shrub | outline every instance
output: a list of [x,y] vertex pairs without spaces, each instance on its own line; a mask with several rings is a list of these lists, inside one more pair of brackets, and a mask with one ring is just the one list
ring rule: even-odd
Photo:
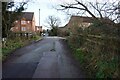
[[80,62],[80,63],[83,67],[88,73],[91,77],[102,78],[115,78],[119,77],[119,65],[120,67],[119,58],[119,48],[120,46],[118,44],[120,43],[119,40],[119,36],[117,28],[116,28],[113,26],[108,26],[108,24],[103,24],[100,22],[94,22],[90,27],[83,30],[79,28],[77,28],[73,30],[71,29],[72,34],[68,37],[68,42],[71,47],[74,51],[74,54],[76,57]]

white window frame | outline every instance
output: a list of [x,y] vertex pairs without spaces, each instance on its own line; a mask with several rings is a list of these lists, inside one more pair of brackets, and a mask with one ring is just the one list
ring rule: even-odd
[[26,24],[26,22],[27,21],[23,20],[22,19],[21,24]]
[[21,31],[22,29],[22,31],[26,31],[26,27],[22,27]]
[[17,19],[15,22],[16,23],[18,23]]
[[26,21],[29,23],[30,23],[30,21]]
[[38,26],[37,28],[37,32],[39,30]]
[[13,31],[15,29],[13,27],[9,30]]

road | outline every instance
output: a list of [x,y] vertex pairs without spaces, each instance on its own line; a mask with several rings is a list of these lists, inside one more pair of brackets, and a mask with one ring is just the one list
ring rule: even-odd
[[13,52],[11,56],[3,63],[3,69],[2,73],[3,78],[84,78],[85,76],[83,72],[81,70],[78,63],[76,62],[74,58],[71,54],[71,52],[63,38],[59,37],[46,37],[42,40],[24,47],[17,50]]

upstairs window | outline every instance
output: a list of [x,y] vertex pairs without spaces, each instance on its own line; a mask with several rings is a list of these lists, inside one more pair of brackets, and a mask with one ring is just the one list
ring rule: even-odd
[[16,23],[18,23],[17,19],[15,22]]
[[30,21],[27,22],[30,23]]
[[9,30],[13,31],[15,29],[13,27]]
[[26,21],[21,21],[21,24],[26,24]]

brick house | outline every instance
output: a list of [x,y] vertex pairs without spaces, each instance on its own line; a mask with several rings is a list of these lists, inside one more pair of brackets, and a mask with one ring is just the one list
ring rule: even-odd
[[[91,17],[77,16],[71,16],[70,20],[69,21],[64,27],[60,27],[59,29],[60,33],[61,31],[63,35],[64,32],[65,34],[69,31],[68,30],[70,31],[71,29],[71,31],[76,30],[76,28],[81,27],[83,29],[84,29],[90,26],[93,22],[93,18]],[[74,32],[75,32],[76,31],[74,31]]]
[[23,33],[35,33],[36,32],[35,25],[35,21],[34,12],[22,12],[21,17],[20,15],[16,21],[15,21],[13,25],[15,26],[11,28],[12,31],[16,33],[22,32]]
[[72,26],[76,27],[80,27],[84,29],[90,26],[93,22],[93,18],[91,17],[77,16],[72,16],[68,23],[67,25],[66,23],[65,27],[68,29],[74,27]]
[[41,32],[42,34],[42,26],[35,26],[35,30],[38,34],[39,33]]

